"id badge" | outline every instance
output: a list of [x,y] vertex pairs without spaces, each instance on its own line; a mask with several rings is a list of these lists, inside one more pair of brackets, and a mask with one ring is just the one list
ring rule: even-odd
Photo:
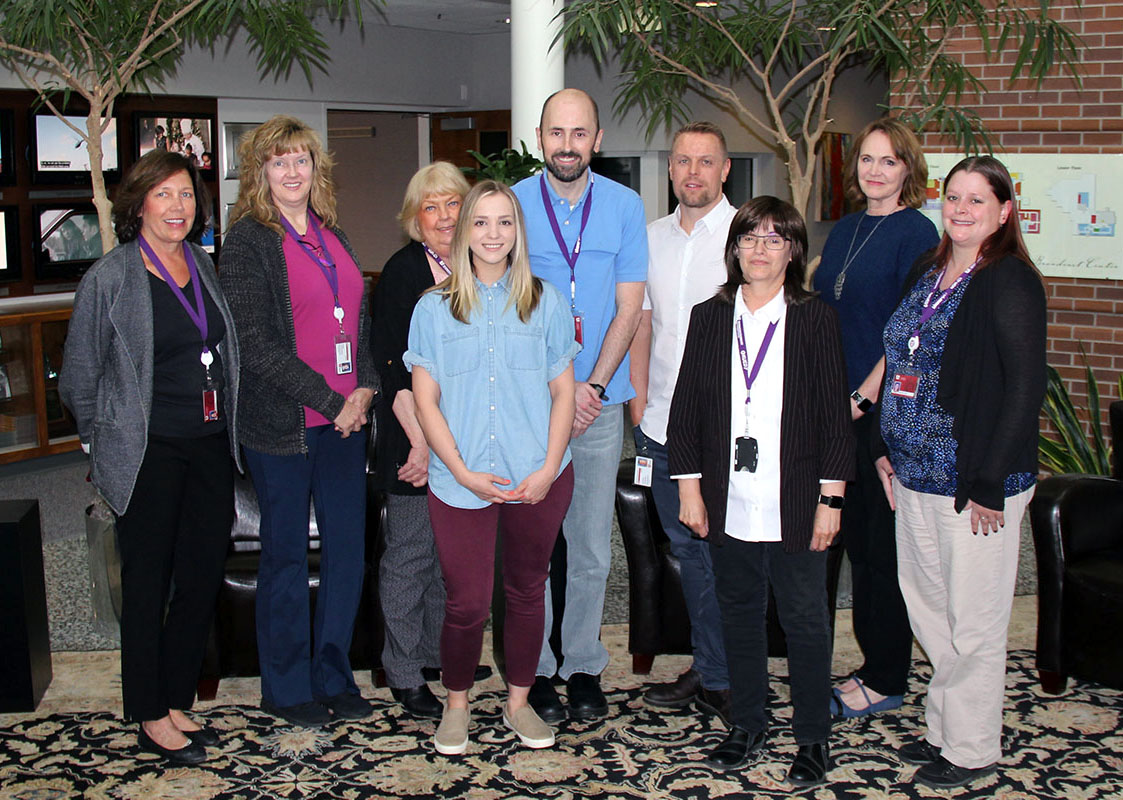
[[742,436],[735,439],[735,460],[734,469],[737,471],[747,471],[751,473],[756,471],[758,465],[759,447],[756,439],[748,436]]
[[637,455],[635,459],[634,479],[633,484],[644,487],[650,487],[652,484],[653,466],[653,458]]
[[337,375],[342,375],[349,374],[353,371],[352,352],[352,342],[346,334],[337,334],[335,337],[335,351],[336,371]]
[[208,422],[219,421],[219,413],[218,386],[216,382],[208,377],[204,382],[202,394],[203,421]]
[[892,396],[911,399],[916,398],[919,380],[919,375],[901,372],[894,374],[890,390]]
[[583,315],[577,311],[573,312],[575,336],[575,340],[578,344],[583,345]]

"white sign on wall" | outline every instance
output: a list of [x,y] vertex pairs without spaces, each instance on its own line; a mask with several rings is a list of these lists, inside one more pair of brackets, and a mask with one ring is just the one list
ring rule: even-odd
[[[1123,279],[1123,159],[1123,155],[1041,154],[1004,153],[998,156],[1013,177],[1022,230],[1030,255],[1043,275],[1053,277],[1074,277],[1096,279]],[[944,177],[962,156],[950,153],[926,154],[929,170],[927,198],[922,211],[942,230],[941,214]]]

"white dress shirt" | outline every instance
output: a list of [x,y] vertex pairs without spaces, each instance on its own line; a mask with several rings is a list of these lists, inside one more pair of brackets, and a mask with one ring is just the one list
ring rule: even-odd
[[652,311],[652,335],[647,402],[641,424],[642,431],[653,440],[665,445],[670,407],[687,335],[692,306],[711,298],[725,281],[724,249],[729,227],[736,210],[723,195],[716,206],[694,225],[691,233],[687,234],[681,226],[681,205],[671,214],[648,224],[649,262],[643,309]]

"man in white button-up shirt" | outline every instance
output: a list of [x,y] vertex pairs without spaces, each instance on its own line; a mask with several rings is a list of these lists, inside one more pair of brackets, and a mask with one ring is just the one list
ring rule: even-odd
[[725,718],[730,696],[719,608],[716,602],[710,548],[679,522],[678,488],[667,473],[666,434],[668,417],[693,306],[712,297],[726,278],[724,253],[729,226],[736,211],[721,191],[730,167],[723,131],[708,122],[693,122],[680,129],[674,136],[668,170],[678,205],[675,212],[648,225],[649,263],[643,314],[631,351],[631,377],[638,396],[630,403],[638,456],[653,459],[652,492],[661,522],[680,563],[684,595],[692,629],[693,667],[672,683],[653,686],[645,694],[645,702],[655,707],[678,708],[694,703]]

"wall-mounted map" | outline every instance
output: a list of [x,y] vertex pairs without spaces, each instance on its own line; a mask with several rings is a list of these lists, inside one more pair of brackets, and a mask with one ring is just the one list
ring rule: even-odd
[[[1031,256],[1044,276],[1123,279],[1123,230],[1120,226],[1120,215],[1123,211],[1123,155],[1070,155],[1002,153],[997,156],[1008,168],[1014,181],[1022,229]],[[961,159],[955,153],[926,154],[929,168],[927,199],[922,211],[942,230],[941,213],[944,175]]]

